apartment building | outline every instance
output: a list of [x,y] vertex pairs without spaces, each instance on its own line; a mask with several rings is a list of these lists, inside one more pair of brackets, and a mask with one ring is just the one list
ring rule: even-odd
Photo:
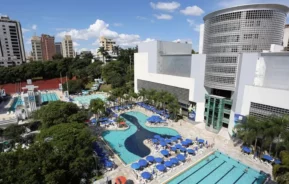
[[55,42],[55,44],[56,54],[60,54],[63,55],[62,48],[62,43],[60,42]]
[[64,39],[63,37],[62,46],[62,51],[63,57],[68,58],[70,57],[71,58],[75,57],[74,56],[73,42],[71,36],[69,35],[65,35]]
[[31,53],[33,60],[34,61],[41,61],[43,60],[42,55],[41,41],[41,37],[35,36],[34,35],[31,39],[32,50]]
[[52,60],[52,56],[56,54],[56,52],[54,40],[55,38],[52,36],[46,34],[42,34],[41,37],[41,43],[42,55],[43,61],[45,61]]

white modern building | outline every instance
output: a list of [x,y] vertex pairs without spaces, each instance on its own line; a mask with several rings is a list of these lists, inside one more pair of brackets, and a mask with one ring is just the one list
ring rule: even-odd
[[31,50],[33,61],[41,61],[43,60],[42,55],[41,41],[41,37],[35,36],[34,35],[31,39],[32,51]]
[[73,43],[72,39],[70,35],[65,35],[65,36],[62,42],[62,53],[64,58],[73,58],[74,56]]
[[135,55],[135,92],[143,88],[148,89],[165,90],[176,95],[184,111],[192,104],[195,115],[194,121],[204,122],[207,129],[217,133],[223,128],[228,129],[229,136],[234,134],[234,125],[248,115],[252,115],[261,118],[275,114],[280,115],[289,113],[289,52],[283,51],[282,40],[283,37],[286,14],[289,10],[287,6],[272,4],[264,4],[260,5],[248,5],[230,8],[214,12],[204,17],[205,24],[200,33],[200,43],[199,47],[202,54],[191,55],[191,45],[186,44],[157,41],[139,44],[139,51]]
[[289,51],[289,24],[288,24],[286,25],[285,26],[284,33],[283,42],[283,46],[285,49],[285,50]]
[[23,63],[25,63],[26,60],[24,47],[23,40],[21,25],[18,21],[14,20],[9,20],[11,19],[7,16],[0,16],[0,66],[8,67],[11,66],[19,65]]

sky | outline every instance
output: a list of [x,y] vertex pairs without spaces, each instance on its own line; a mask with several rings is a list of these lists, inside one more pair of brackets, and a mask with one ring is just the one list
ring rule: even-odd
[[[1,2],[0,11],[0,15],[8,15],[11,19],[20,21],[22,28],[24,39],[26,53],[31,52],[31,36],[36,35],[47,34],[55,36],[55,41],[61,41],[64,35],[68,34],[71,35],[74,42],[74,47],[77,52],[85,50],[89,50],[95,53],[99,47],[98,40],[100,36],[104,36],[114,39],[119,46],[124,47],[133,47],[139,43],[153,40],[176,41],[191,43],[194,50],[198,51],[199,37],[199,27],[203,22],[203,16],[217,10],[238,5],[257,3],[277,3],[289,6],[289,0],[175,0],[171,1],[141,0],[83,0],[79,1],[73,0],[10,0]],[[289,20],[287,15],[287,24]]]

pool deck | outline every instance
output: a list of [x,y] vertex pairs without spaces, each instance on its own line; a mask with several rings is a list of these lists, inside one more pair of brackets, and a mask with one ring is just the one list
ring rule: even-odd
[[[168,121],[168,125],[163,127],[165,127],[174,129],[180,133],[184,138],[190,138],[194,140],[196,137],[201,138],[207,140],[209,144],[214,144],[213,148],[206,149],[203,153],[193,157],[192,161],[188,162],[181,166],[176,167],[177,171],[181,172],[185,170],[193,165],[197,163],[203,158],[212,153],[213,151],[218,150],[227,155],[258,171],[262,170],[263,171],[271,175],[272,175],[272,166],[269,166],[258,161],[254,161],[250,156],[245,154],[241,152],[240,144],[237,144],[223,136],[207,131],[204,123],[192,123],[182,120],[177,122]],[[132,179],[136,183],[140,183],[136,177],[136,173],[131,169],[130,165],[124,165],[122,161],[116,156],[114,160],[118,167],[118,168],[112,171],[105,173],[105,179],[99,180],[93,183],[98,184],[105,183],[107,176],[109,179],[113,179],[119,176],[124,176],[129,179]],[[164,183],[174,176],[171,172],[166,172],[168,173],[164,173],[162,177],[158,177],[148,183],[155,184]],[[119,113],[122,113],[132,111],[138,111],[143,113],[149,116],[155,114],[138,106],[128,111],[123,111]],[[160,126],[151,126],[154,127],[162,127]],[[156,155],[153,151],[152,155]]]

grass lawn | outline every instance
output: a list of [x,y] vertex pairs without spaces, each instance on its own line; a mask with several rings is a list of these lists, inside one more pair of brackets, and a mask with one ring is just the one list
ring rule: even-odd
[[87,90],[91,89],[92,85],[93,87],[94,82],[90,82],[85,85],[85,89]]
[[103,84],[103,86],[102,84],[99,90],[99,91],[108,92],[112,89],[111,86],[111,84]]

